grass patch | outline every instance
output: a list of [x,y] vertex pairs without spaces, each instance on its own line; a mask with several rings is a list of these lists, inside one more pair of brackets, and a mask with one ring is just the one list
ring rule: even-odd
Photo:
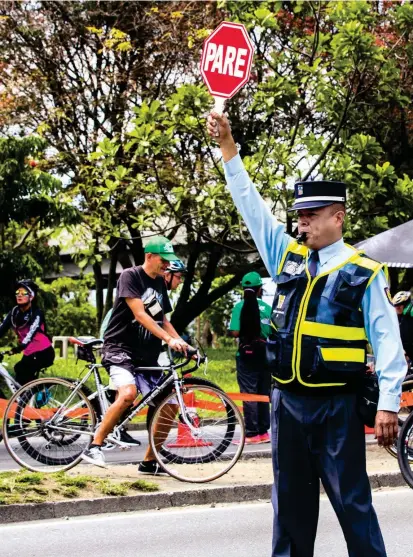
[[109,480],[102,480],[100,484],[99,489],[102,494],[110,496],[126,496],[128,493],[128,487],[127,483],[115,483]]
[[24,484],[37,485],[43,481],[44,475],[40,473],[39,473],[20,472],[16,477],[16,482],[20,484]]
[[62,495],[67,498],[74,498],[78,497],[80,493],[79,489],[74,486],[69,486],[62,490],[61,491]]
[[59,476],[58,481],[61,485],[69,487],[82,488],[86,488],[90,483],[94,481],[93,476],[81,475],[73,477],[69,476],[64,476],[64,475],[60,477]]
[[25,471],[18,472],[1,472],[0,477],[0,505],[6,505],[20,503],[38,503],[86,497],[117,496],[134,495],[137,491],[144,492],[154,492],[159,490],[158,484],[140,479],[132,481],[118,481],[91,475],[69,475],[63,472],[53,474],[37,473],[32,473]]
[[156,484],[143,480],[134,480],[136,481],[128,482],[128,487],[133,490],[147,492],[154,492],[159,491],[159,486]]

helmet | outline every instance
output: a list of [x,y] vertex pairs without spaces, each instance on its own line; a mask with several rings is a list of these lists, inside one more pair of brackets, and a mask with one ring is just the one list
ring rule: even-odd
[[39,289],[37,285],[33,280],[29,279],[23,279],[18,281],[17,280],[16,286],[26,288],[34,297],[37,293]]
[[185,274],[187,271],[187,269],[184,263],[180,260],[176,260],[170,262],[166,270],[166,272],[175,273],[181,273]]
[[257,272],[248,272],[242,279],[241,284],[243,288],[253,287],[257,287],[262,286],[263,283],[260,274]]
[[412,294],[408,291],[400,291],[393,297],[392,302],[394,306],[395,306],[407,303],[410,299]]

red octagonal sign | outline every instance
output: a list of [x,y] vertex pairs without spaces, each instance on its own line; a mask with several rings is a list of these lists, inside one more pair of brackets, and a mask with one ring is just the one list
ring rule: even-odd
[[201,71],[204,81],[212,95],[216,97],[230,98],[249,80],[253,54],[253,47],[245,27],[241,24],[228,22],[222,22],[212,34],[205,40],[201,60]]

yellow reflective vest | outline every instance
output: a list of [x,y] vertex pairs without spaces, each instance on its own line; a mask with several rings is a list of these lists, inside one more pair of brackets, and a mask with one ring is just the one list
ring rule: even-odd
[[277,290],[273,302],[271,318],[272,332],[267,340],[267,356],[272,369],[274,379],[280,388],[308,392],[310,388],[342,388],[354,385],[365,369],[367,341],[361,304],[366,289],[383,266],[356,250],[345,262],[334,268],[313,278],[308,274],[307,263],[309,249],[293,241],[285,252],[277,273]]

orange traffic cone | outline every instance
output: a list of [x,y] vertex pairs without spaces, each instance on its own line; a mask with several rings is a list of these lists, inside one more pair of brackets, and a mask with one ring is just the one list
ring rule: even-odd
[[[210,442],[206,442],[201,439],[194,439],[189,426],[180,420],[178,426],[178,433],[176,443],[168,443],[166,447],[171,448],[203,447],[210,446],[214,443]],[[196,414],[195,397],[194,393],[191,392],[183,396],[184,402],[188,413]],[[199,418],[197,417],[193,420],[193,424],[196,428],[199,424]]]

